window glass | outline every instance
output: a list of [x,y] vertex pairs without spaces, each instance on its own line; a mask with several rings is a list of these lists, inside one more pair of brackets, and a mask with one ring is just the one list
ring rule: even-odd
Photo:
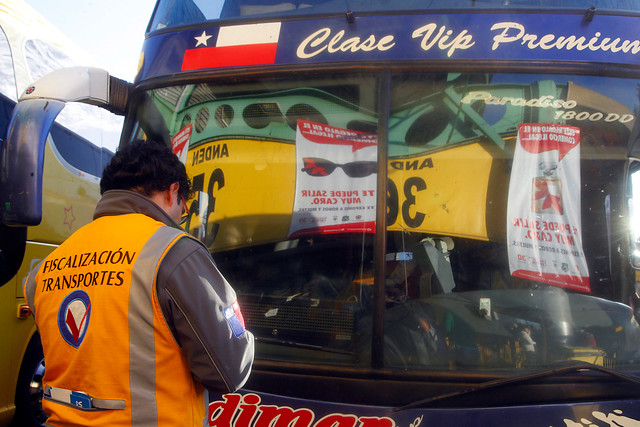
[[0,69],[0,94],[4,95],[15,102],[17,101],[17,94],[15,77],[12,56],[10,46],[3,30],[0,27],[0,61],[3,65]]
[[391,101],[388,195],[385,336],[385,364],[400,368],[513,368],[548,365],[569,360],[582,360],[609,366],[637,362],[638,324],[631,314],[634,278],[628,262],[615,255],[625,244],[625,225],[619,219],[625,203],[625,170],[628,143],[638,110],[637,81],[580,76],[453,74],[440,77],[430,74],[411,73],[394,76]]
[[[313,75],[182,85],[149,90],[137,108],[136,133],[171,143],[191,174],[196,195],[190,202],[185,228],[209,248],[222,272],[237,291],[248,329],[256,333],[258,359],[367,368],[382,346],[384,367],[398,371],[518,369],[578,360],[619,368],[637,363],[640,338],[636,310],[635,276],[628,259],[627,149],[639,108],[637,80],[587,76],[421,72],[392,74],[389,94],[379,91],[378,75]],[[377,206],[378,144],[387,143],[386,206]],[[375,231],[385,233],[383,283],[374,281]],[[388,141],[378,141],[378,104],[388,103]],[[386,230],[375,223],[377,210],[386,211]],[[383,313],[383,329],[373,319],[373,313]]]
[[376,156],[376,82],[372,77],[358,76],[279,81],[273,80],[238,85],[202,84],[163,88],[147,92],[153,103],[145,103],[138,119],[148,127],[161,117],[174,149],[185,160],[196,194],[189,206],[185,228],[205,243],[212,251],[219,267],[237,291],[247,326],[256,336],[262,358],[348,365],[361,364],[368,350],[361,334],[370,334],[370,329],[361,321],[371,309],[373,240],[375,214]]

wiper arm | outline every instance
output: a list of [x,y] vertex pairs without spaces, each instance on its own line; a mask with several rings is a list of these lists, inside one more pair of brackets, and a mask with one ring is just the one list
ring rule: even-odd
[[559,368],[521,375],[484,382],[478,385],[459,391],[447,393],[413,402],[403,406],[395,407],[393,411],[395,412],[418,407],[425,404],[452,398],[506,385],[526,382],[532,380],[546,377],[559,376],[584,370],[601,372],[634,384],[640,386],[640,378],[622,373],[618,371],[589,363],[584,362],[582,363],[575,363],[568,366],[564,366]]
[[255,342],[262,342],[266,343],[299,348],[307,349],[339,354],[351,355],[354,353],[349,351],[316,345],[278,339],[265,337],[254,337]]

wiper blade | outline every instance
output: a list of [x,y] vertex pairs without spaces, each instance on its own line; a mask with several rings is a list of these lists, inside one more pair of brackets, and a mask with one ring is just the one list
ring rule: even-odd
[[291,341],[284,340],[272,338],[260,337],[254,337],[255,342],[261,342],[285,346],[301,348],[320,351],[339,354],[351,355],[354,353],[349,351],[316,345]]
[[582,371],[595,371],[604,373],[634,384],[640,386],[640,378],[617,371],[612,369],[584,362],[582,363],[576,363],[558,368],[500,379],[485,382],[469,388],[455,392],[447,393],[413,402],[402,406],[396,407],[392,410],[395,412],[418,407],[430,403],[469,394],[476,392],[511,384],[521,383],[541,378],[565,375],[571,373]]

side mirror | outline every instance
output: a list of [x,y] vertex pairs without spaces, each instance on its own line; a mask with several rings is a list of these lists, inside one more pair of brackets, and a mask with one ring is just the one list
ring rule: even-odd
[[42,220],[42,179],[45,144],[54,120],[67,102],[80,102],[95,105],[117,114],[124,114],[130,88],[130,83],[110,76],[105,70],[86,67],[74,67],[56,71],[44,76],[26,89],[13,111],[6,140],[0,147],[0,218],[6,225],[21,226],[38,225]]
[[0,148],[0,205],[2,222],[7,225],[37,225],[41,222],[42,212],[42,177],[44,161],[44,151],[46,140],[53,122],[64,106],[63,102],[38,99],[19,102],[14,109],[9,127],[8,136]]

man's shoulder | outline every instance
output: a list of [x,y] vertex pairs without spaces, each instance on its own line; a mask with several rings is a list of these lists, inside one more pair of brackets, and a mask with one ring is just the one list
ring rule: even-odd
[[193,236],[185,231],[166,226],[162,228],[172,229],[172,231],[166,230],[167,232],[175,235],[176,236],[171,247],[169,249],[167,256],[183,257],[193,253],[200,253],[209,257],[209,252],[205,245]]

